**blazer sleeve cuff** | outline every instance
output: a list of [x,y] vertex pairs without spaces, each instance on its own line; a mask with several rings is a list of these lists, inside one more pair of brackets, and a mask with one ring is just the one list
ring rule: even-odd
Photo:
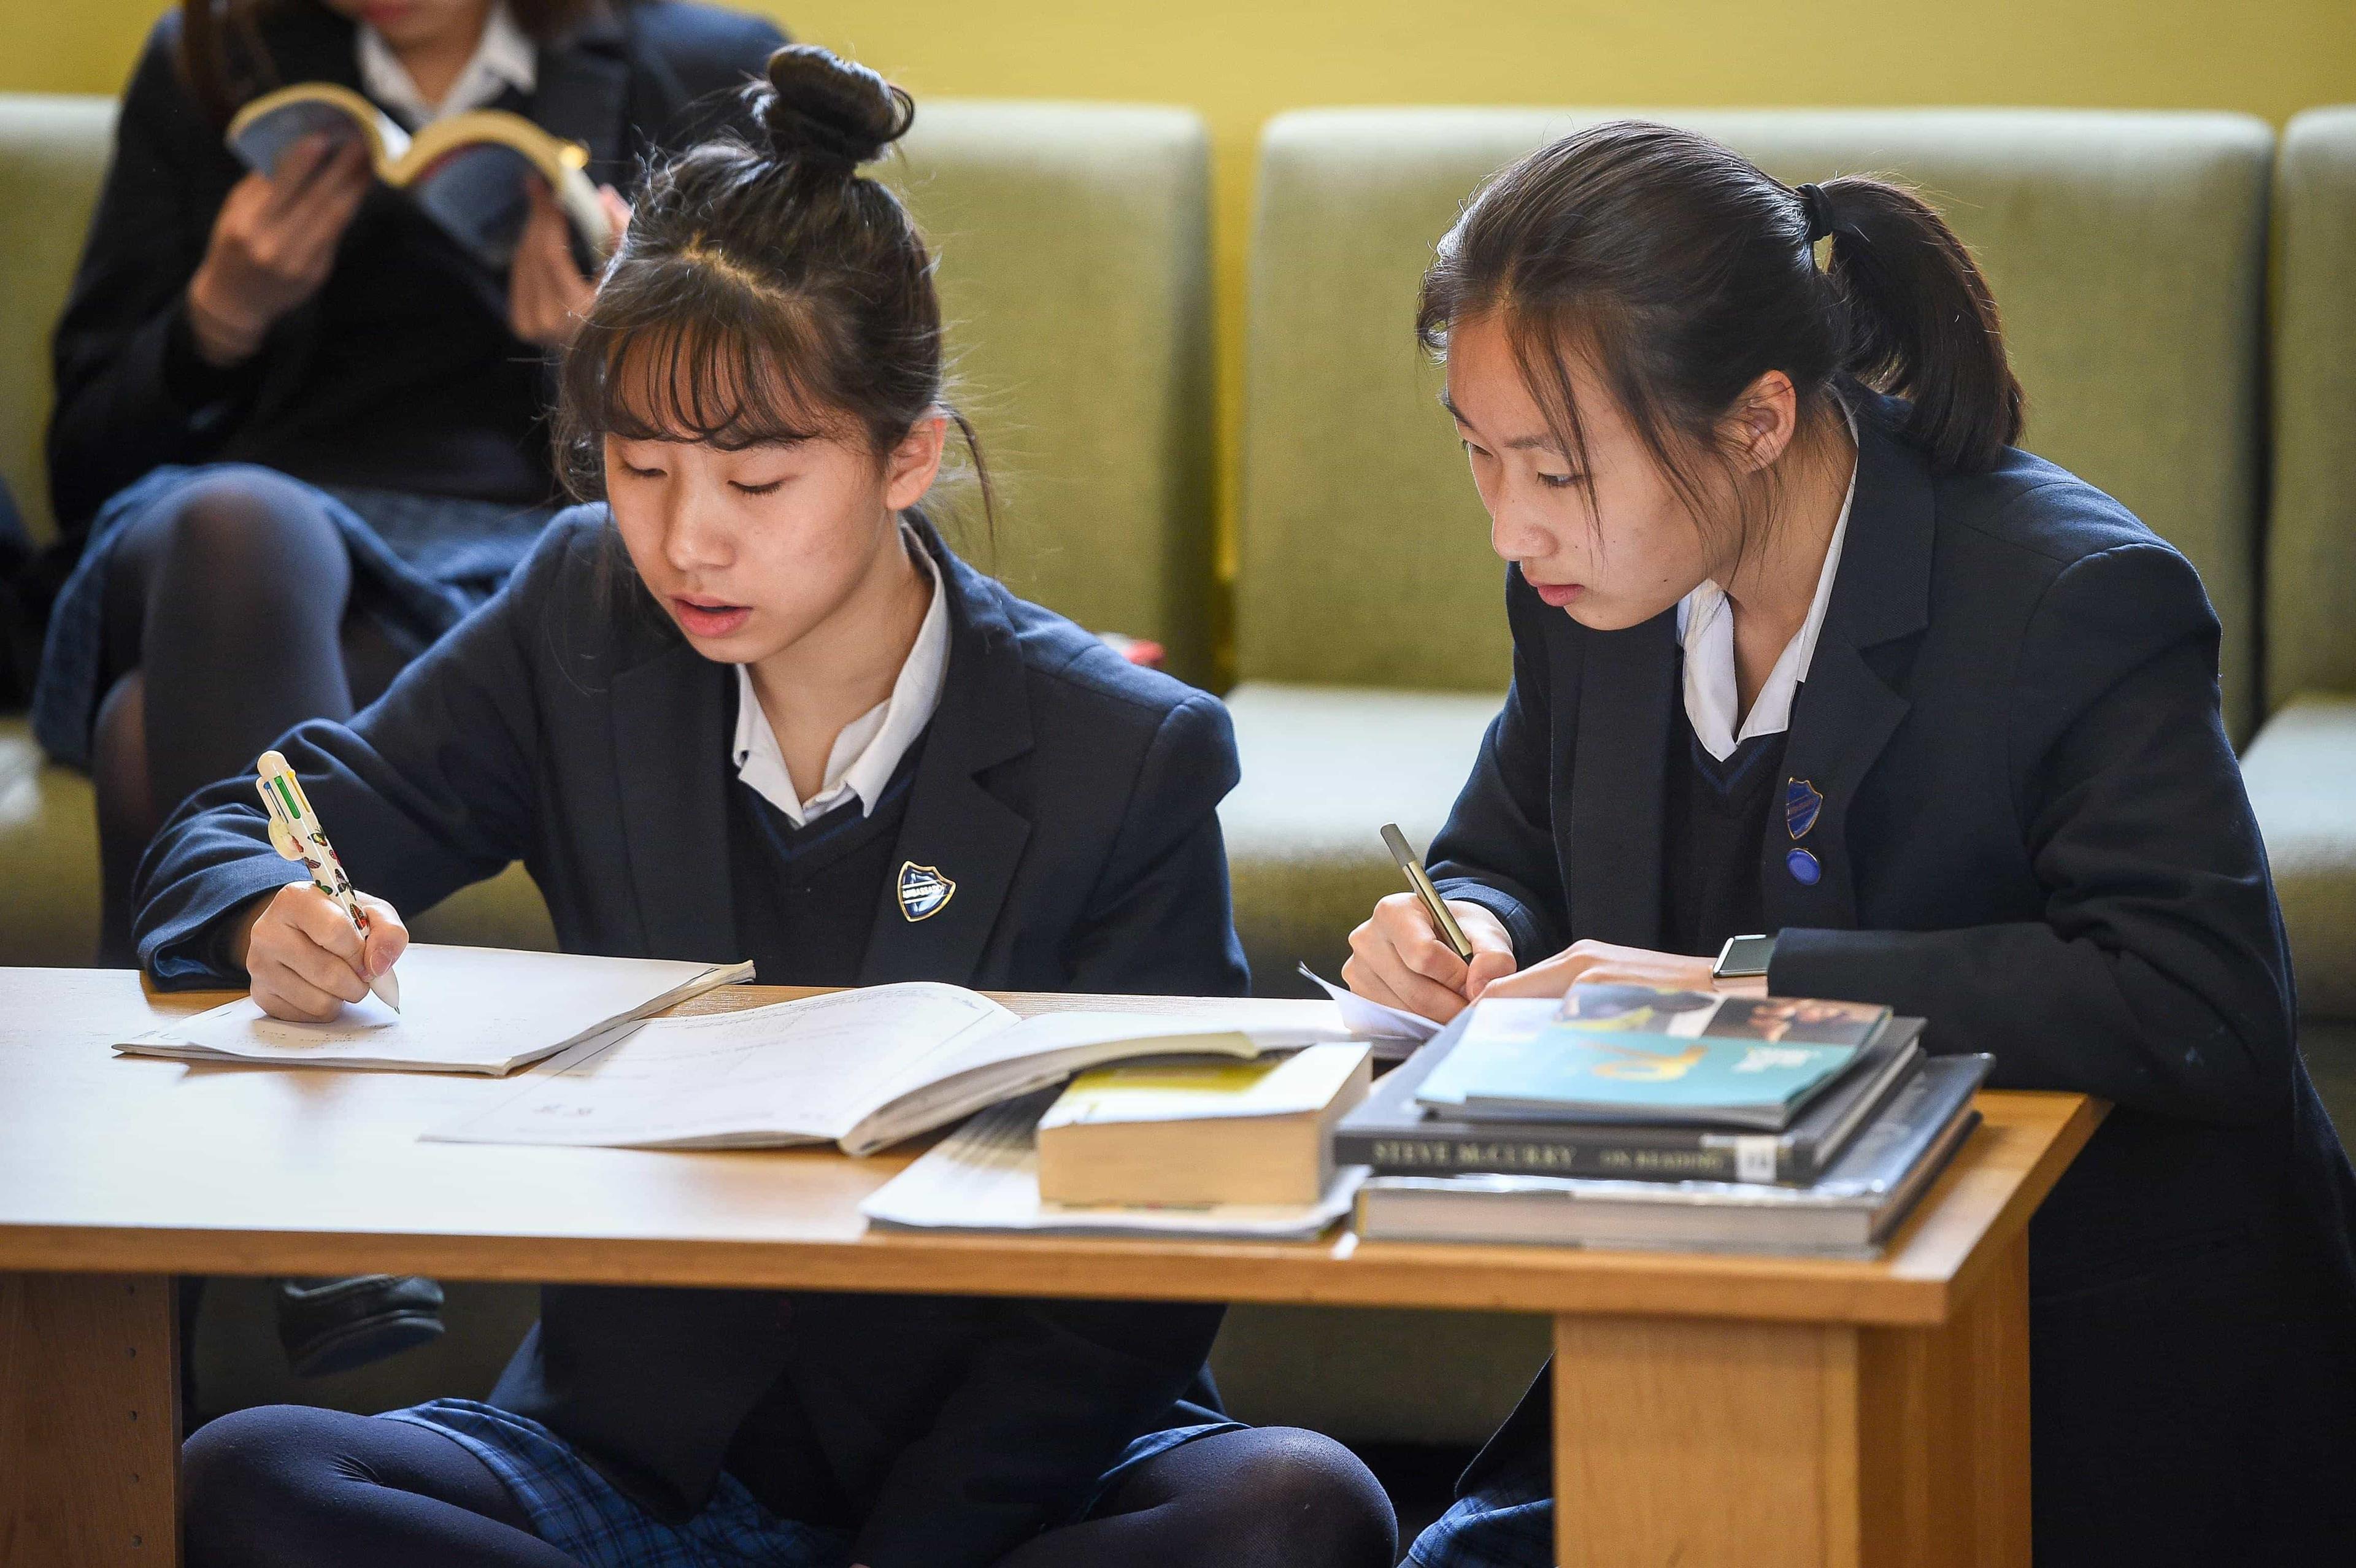
[[140,960],[158,990],[179,990],[214,987],[242,987],[250,983],[246,973],[230,961],[226,949],[230,917],[252,901],[308,876],[303,866],[271,856],[258,855],[216,866],[204,875],[205,887],[200,905],[157,924],[140,944]]
[[1455,878],[1437,880],[1434,885],[1444,899],[1477,904],[1497,916],[1510,936],[1517,965],[1526,967],[1553,955],[1556,950],[1539,916],[1514,896],[1491,885],[1468,879]]

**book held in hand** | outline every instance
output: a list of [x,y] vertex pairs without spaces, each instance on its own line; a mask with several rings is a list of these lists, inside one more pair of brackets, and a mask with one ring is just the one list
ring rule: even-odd
[[1364,1099],[1371,1081],[1372,1047],[1356,1043],[1324,1043],[1286,1056],[1245,1061],[1147,1062],[1095,1069],[1073,1080],[1038,1124],[1038,1183],[1043,1200],[1069,1205],[1314,1204],[1330,1185],[1333,1168],[1331,1131],[1342,1114]]
[[586,171],[587,149],[552,134],[523,116],[499,110],[477,110],[434,120],[413,135],[358,91],[336,83],[312,81],[280,89],[246,103],[231,120],[225,140],[248,167],[271,175],[294,144],[313,134],[365,144],[378,179],[408,192],[425,213],[481,263],[498,272],[509,267],[530,212],[529,179],[543,181],[576,231],[584,257],[594,264],[610,253],[615,238],[611,220]]
[[1922,1019],[1892,1017],[1859,1051],[1852,1064],[1779,1131],[1757,1131],[1685,1122],[1574,1121],[1557,1118],[1468,1117],[1417,1102],[1422,1082],[1451,1051],[1472,1015],[1468,1011],[1407,1062],[1376,1083],[1364,1104],[1344,1116],[1336,1130],[1334,1157],[1339,1162],[1366,1164],[1378,1175],[1515,1174],[1625,1179],[1755,1181],[1805,1186],[1817,1179],[1922,1060]]
[[1540,998],[1490,998],[1476,1004],[1460,1042],[1421,1083],[1418,1102],[1462,1116],[1691,1122],[1780,1130],[1806,1102],[1845,1070],[1890,1014],[1887,1007],[1848,1002],[1733,996],[1628,985],[1574,986],[1559,1002]]

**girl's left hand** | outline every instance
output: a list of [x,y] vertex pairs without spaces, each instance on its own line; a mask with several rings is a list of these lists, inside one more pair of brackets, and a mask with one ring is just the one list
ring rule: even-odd
[[1668,954],[1583,939],[1556,955],[1493,982],[1477,994],[1481,997],[1559,997],[1577,983],[1623,983],[1708,992],[1715,988],[1713,958]]
[[[531,211],[519,239],[509,273],[509,324],[515,336],[544,348],[560,349],[571,343],[595,293],[595,280],[583,274],[573,257],[570,223],[544,185],[535,178],[530,184]],[[610,186],[599,187],[616,243],[629,221],[630,210]]]

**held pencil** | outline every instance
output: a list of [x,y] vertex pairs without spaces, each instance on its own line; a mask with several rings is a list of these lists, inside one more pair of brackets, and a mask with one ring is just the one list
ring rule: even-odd
[[1419,859],[1416,856],[1396,824],[1386,824],[1379,832],[1437,932],[1462,961],[1470,962],[1474,954],[1460,924],[1437,891]]
[[[270,815],[271,842],[284,859],[302,860],[309,869],[313,884],[343,910],[365,942],[371,930],[369,915],[356,897],[337,856],[292,769],[280,752],[266,751],[258,761],[256,786]],[[369,981],[369,990],[396,1012],[401,1011],[400,992],[396,976],[391,970]]]

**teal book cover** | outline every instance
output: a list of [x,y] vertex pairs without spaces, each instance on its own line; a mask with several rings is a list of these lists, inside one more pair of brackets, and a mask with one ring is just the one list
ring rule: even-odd
[[1628,986],[1576,987],[1561,1003],[1516,1001],[1479,1004],[1461,1042],[1433,1071],[1416,1094],[1419,1102],[1471,1115],[1736,1122],[1777,1127],[1845,1070],[1887,1017],[1887,1008],[1865,1004],[1739,997]]

